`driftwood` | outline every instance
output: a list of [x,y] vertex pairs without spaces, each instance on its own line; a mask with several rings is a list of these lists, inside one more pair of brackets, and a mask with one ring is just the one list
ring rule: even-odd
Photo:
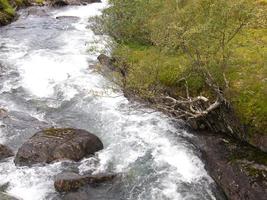
[[163,111],[171,114],[178,118],[190,119],[195,118],[203,117],[212,111],[218,108],[221,104],[221,103],[218,99],[214,102],[213,103],[209,103],[209,99],[203,96],[199,96],[192,98],[187,99],[185,100],[184,98],[180,97],[181,100],[168,96],[163,96],[156,98],[156,100],[155,107]]
[[170,95],[166,95],[162,94],[161,96],[156,98],[155,103],[155,107],[165,112],[173,115],[177,118],[181,118],[186,120],[199,118],[204,117],[216,109],[220,107],[222,103],[228,104],[220,88],[216,83],[207,69],[203,70],[202,67],[202,72],[205,78],[206,85],[213,91],[217,98],[213,101],[206,97],[202,96],[191,97],[189,93],[189,87],[188,89],[187,79],[185,78],[180,79],[179,81],[184,81],[186,93],[186,97],[178,96],[180,97],[171,97]]

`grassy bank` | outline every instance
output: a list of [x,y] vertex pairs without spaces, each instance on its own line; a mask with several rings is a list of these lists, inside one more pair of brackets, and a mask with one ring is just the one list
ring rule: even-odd
[[8,0],[0,0],[0,25],[4,25],[8,23],[8,22],[12,20],[15,15],[15,11],[14,8],[13,8]]
[[211,74],[210,80],[220,89],[224,96],[233,106],[242,124],[246,125],[249,140],[255,140],[259,136],[267,136],[267,55],[267,0],[261,0],[256,1],[250,0],[199,0],[195,1],[187,0],[171,0],[165,1],[157,0],[127,1],[110,0],[111,7],[105,9],[103,17],[103,29],[111,35],[118,44],[113,50],[113,56],[117,61],[116,66],[126,68],[127,74],[124,85],[127,89],[144,98],[155,96],[163,93],[167,93],[174,97],[187,95],[183,80],[187,81],[190,96],[202,95],[212,99],[216,98],[214,91],[207,83],[207,74]]
[[42,4],[43,0],[0,0],[0,26],[6,25],[10,23],[15,18],[16,14],[16,10],[23,7],[29,6],[32,4]]

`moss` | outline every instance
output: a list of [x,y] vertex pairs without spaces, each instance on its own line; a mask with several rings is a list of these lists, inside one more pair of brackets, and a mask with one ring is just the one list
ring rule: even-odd
[[140,94],[146,95],[150,92],[158,92],[165,88],[172,87],[178,89],[177,87],[180,79],[186,71],[187,62],[188,62],[184,55],[180,54],[168,54],[162,51],[155,47],[151,46],[146,46],[141,44],[135,43],[129,43],[118,46],[114,51],[113,54],[117,61],[116,66],[120,67],[121,65],[127,66],[128,75],[127,78],[127,87]]
[[263,182],[266,178],[267,174],[267,153],[263,152],[256,148],[247,144],[243,144],[233,139],[229,139],[224,143],[225,145],[226,152],[230,152],[226,156],[231,164],[237,165],[239,169],[246,173],[247,176],[250,177],[251,181]]
[[40,5],[43,5],[45,0],[35,0],[36,3]]
[[251,165],[245,165],[247,166],[243,166],[243,170],[245,171],[248,176],[253,177],[253,179],[256,179],[261,181],[265,181],[267,175],[267,171],[265,169],[261,169],[254,167]]
[[225,144],[227,149],[230,149],[229,161],[233,162],[237,162],[241,160],[245,160],[252,163],[258,163],[256,164],[267,166],[267,153],[264,152],[254,147],[247,144],[243,144],[239,143],[234,140],[230,140],[229,138],[228,142],[230,142]]
[[75,130],[70,128],[50,128],[48,129],[47,129],[43,131],[45,135],[50,136],[61,137],[67,135],[72,135],[76,134]]

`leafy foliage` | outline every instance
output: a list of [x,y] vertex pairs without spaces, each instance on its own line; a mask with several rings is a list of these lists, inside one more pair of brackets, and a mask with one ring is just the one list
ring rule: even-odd
[[267,42],[266,38],[267,32],[267,0],[261,0],[155,0],[110,0],[111,6],[103,12],[103,29],[111,35],[118,43],[117,47],[113,52],[118,62],[118,67],[125,65],[128,69],[127,82],[126,86],[135,92],[145,96],[154,95],[165,90],[171,90],[174,94],[182,93],[183,89],[179,81],[183,77],[187,77],[190,93],[195,94],[203,93],[212,97],[212,93],[205,83],[207,72],[212,75],[214,83],[218,85],[233,104],[243,122],[252,127],[251,133],[255,132],[266,133],[267,101],[267,90],[266,86],[267,74],[267,54],[266,50]]
[[2,9],[5,13],[6,13],[10,15],[14,15],[15,13],[14,9],[13,8],[10,4],[8,0],[0,0],[0,13]]

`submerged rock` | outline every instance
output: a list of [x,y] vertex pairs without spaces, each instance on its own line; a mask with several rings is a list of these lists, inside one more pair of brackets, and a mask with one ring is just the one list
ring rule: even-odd
[[11,149],[10,149],[6,146],[0,144],[0,161],[3,159],[10,157],[12,157],[14,155]]
[[63,196],[63,200],[89,200],[91,199],[89,194],[85,191],[80,191],[78,192],[72,192],[67,194]]
[[78,161],[85,157],[92,155],[96,152],[103,149],[103,145],[100,139],[96,136],[86,131],[81,129],[63,128],[52,128],[41,131],[37,133],[33,136],[19,148],[14,161],[16,165],[23,166],[29,166],[34,164],[43,163],[51,163],[51,161],[68,159],[69,160]]
[[70,5],[81,5],[91,3],[101,2],[101,0],[52,0],[51,3],[52,6],[59,7]]
[[2,119],[6,117],[7,117],[8,113],[8,111],[6,109],[0,108],[0,119]]
[[95,185],[111,181],[117,176],[113,174],[108,174],[88,175],[80,175],[76,173],[70,172],[65,172],[58,175],[57,176],[55,180],[54,185],[55,189],[59,192],[69,192],[76,191],[80,188],[86,185]]
[[28,9],[27,10],[28,15],[31,15],[40,17],[49,16],[45,9],[43,8],[35,7],[31,7]]
[[76,22],[80,20],[80,18],[75,16],[57,16],[56,19],[58,20],[62,20],[72,22]]
[[18,199],[7,194],[3,192],[0,192],[0,200],[18,200]]
[[0,192],[6,192],[6,191],[10,185],[10,184],[11,183],[7,182],[4,184],[0,185]]

